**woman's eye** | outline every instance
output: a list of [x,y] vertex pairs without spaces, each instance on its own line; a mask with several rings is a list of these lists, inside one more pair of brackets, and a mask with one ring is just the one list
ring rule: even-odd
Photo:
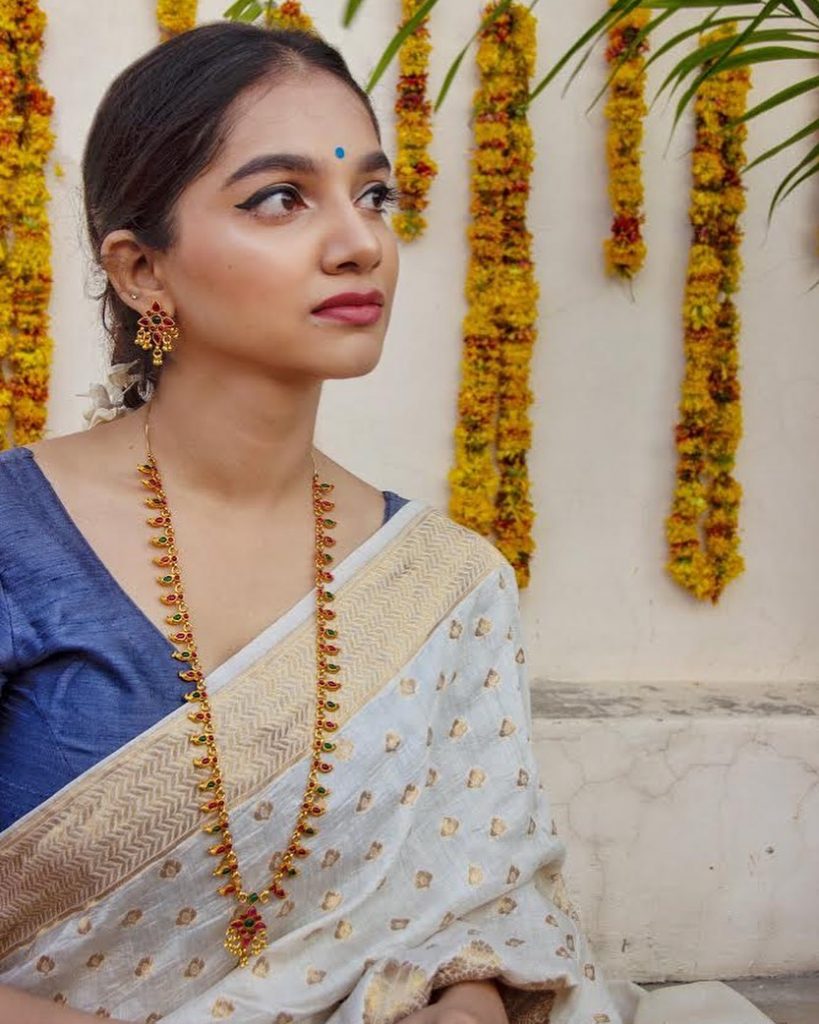
[[[283,217],[293,212],[303,201],[298,192],[290,186],[280,186],[261,190],[242,203],[237,204],[237,208],[250,211],[257,215],[275,217]],[[390,207],[397,204],[399,199],[399,190],[382,182],[365,191],[361,199],[374,212],[384,212]]]
[[399,192],[397,188],[382,183],[374,186],[365,193],[362,199],[371,199],[374,204],[371,208],[379,212],[384,212],[389,208],[397,204],[399,199]]
[[296,190],[289,187],[278,187],[274,189],[267,189],[255,194],[243,203],[237,204],[238,208],[276,217],[288,214],[294,210],[301,199]]

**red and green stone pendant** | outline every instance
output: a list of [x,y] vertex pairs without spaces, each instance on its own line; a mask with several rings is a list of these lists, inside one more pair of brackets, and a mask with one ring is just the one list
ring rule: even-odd
[[[250,958],[258,955],[268,946],[266,927],[264,920],[256,907],[252,905],[245,905],[240,908],[240,912],[231,920],[227,930],[224,945],[229,952],[238,958],[240,966],[246,966]],[[254,902],[255,893],[250,895],[250,901]]]

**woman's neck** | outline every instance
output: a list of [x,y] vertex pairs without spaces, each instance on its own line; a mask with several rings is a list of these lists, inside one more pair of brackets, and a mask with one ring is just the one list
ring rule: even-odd
[[227,375],[218,375],[188,364],[182,373],[171,363],[164,370],[159,388],[140,416],[140,429],[148,419],[151,449],[164,473],[172,474],[176,483],[208,499],[272,507],[305,490],[312,475],[313,438],[322,382],[286,382],[262,377],[257,370],[244,374],[234,367]]

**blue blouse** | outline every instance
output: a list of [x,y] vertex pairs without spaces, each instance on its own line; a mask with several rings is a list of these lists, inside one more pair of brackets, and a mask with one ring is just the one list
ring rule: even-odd
[[[0,795],[0,831],[109,754],[179,707],[177,669],[169,654],[174,649],[113,578],[74,523],[28,448],[18,448],[0,453]],[[408,501],[393,492],[385,491],[384,523]]]

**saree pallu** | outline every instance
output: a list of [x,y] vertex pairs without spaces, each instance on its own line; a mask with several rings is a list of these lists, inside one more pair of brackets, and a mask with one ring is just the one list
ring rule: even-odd
[[[461,981],[495,978],[511,1024],[619,1024],[632,1018],[603,978],[560,886],[562,852],[531,748],[531,708],[514,572],[494,546],[423,502],[412,501],[336,568],[336,591],[342,686],[327,805],[297,876],[285,882],[288,898],[264,906],[269,946],[242,969],[222,945],[235,905],[218,895],[192,762],[191,726],[184,706],[80,776],[0,835],[0,981],[88,1012],[146,1024],[199,1024],[210,1019],[243,1024],[393,1024],[429,1003],[435,990]],[[208,678],[234,836],[246,885],[265,886],[294,823],[307,780],[315,712],[315,599],[312,593]]]
[[[331,792],[297,876],[286,883],[287,898],[265,906],[269,946],[244,969],[222,947],[233,905],[217,893],[191,757],[191,726],[184,706],[89,770],[0,836],[0,868],[3,876],[0,981],[89,1012],[135,1022],[185,1024],[212,1019],[288,1024],[389,1024],[428,1004],[434,989],[463,980],[497,977],[511,1020],[616,1024],[620,1019],[569,908],[560,909],[552,894],[563,853],[530,749],[530,709],[514,573],[495,547],[417,500],[409,503],[336,569],[335,601],[342,652],[334,772],[324,777]],[[209,679],[236,846],[246,882],[258,888],[268,881],[279,847],[290,834],[306,783],[315,711],[315,599],[310,595]]]

